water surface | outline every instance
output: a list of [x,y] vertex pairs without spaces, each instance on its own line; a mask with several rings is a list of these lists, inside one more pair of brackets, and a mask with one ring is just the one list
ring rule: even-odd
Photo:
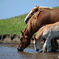
[[7,45],[0,44],[0,59],[59,59],[59,52],[49,53],[39,53],[38,51],[38,53],[34,50],[35,49],[31,47],[31,46],[26,48],[23,52],[19,52],[17,51],[17,47],[14,46],[10,47]]

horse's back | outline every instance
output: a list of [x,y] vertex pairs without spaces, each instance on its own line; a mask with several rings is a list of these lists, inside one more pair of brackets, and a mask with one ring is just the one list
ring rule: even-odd
[[54,38],[59,37],[59,22],[57,22],[53,24],[46,25],[44,29],[43,36],[45,36],[49,35],[53,37],[53,38],[56,37]]
[[46,10],[41,12],[40,13],[38,17],[39,21],[41,19],[42,22],[45,22],[42,24],[46,23],[49,24],[54,23],[58,21],[59,21],[59,8],[57,9]]

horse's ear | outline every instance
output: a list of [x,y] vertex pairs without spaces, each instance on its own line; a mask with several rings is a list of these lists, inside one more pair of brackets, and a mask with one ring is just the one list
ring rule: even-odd
[[37,7],[38,9],[39,11],[39,6]]
[[39,6],[38,7],[39,9]]
[[23,31],[20,30],[20,31],[22,34],[23,35],[24,34]]
[[37,5],[36,6],[37,8]]

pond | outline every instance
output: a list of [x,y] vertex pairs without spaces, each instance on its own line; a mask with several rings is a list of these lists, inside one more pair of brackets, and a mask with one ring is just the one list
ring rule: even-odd
[[59,52],[49,53],[42,53],[36,52],[34,48],[32,48],[32,46],[26,48],[23,52],[18,52],[17,50],[17,46],[16,48],[13,44],[13,46],[9,46],[6,44],[7,45],[3,44],[0,44],[0,59],[59,59]]

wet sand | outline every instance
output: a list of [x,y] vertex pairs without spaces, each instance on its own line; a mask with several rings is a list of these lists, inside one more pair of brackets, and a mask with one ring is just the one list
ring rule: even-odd
[[22,52],[18,52],[17,49],[17,44],[9,44],[11,45],[7,44],[0,44],[0,59],[59,59],[59,52],[49,53],[42,53],[36,52],[34,48],[33,49],[33,45],[31,45],[28,47]]

